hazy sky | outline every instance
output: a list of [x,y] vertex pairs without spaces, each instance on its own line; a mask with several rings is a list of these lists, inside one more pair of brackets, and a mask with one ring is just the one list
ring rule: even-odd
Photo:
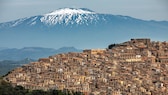
[[167,20],[168,22],[168,0],[0,0],[0,22],[4,22],[14,20],[20,18],[26,17],[43,14],[53,11],[57,9],[66,7],[79,8],[88,8],[98,13],[107,13],[117,15],[125,15],[141,19],[148,20]]

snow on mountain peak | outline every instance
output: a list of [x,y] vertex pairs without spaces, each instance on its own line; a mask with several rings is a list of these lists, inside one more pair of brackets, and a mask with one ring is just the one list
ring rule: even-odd
[[91,11],[88,9],[80,8],[82,9],[68,8],[62,8],[64,9],[60,9],[44,15],[43,16],[40,20],[42,20],[40,21],[48,25],[63,24],[67,25],[70,24],[85,24],[83,23],[87,24],[87,22],[96,22],[97,20],[98,19],[99,19],[96,13],[92,11]]
[[47,14],[44,15],[62,15],[65,14],[63,15],[72,14],[93,14],[95,13],[87,10],[80,9],[70,8],[63,8],[65,9],[60,9]]

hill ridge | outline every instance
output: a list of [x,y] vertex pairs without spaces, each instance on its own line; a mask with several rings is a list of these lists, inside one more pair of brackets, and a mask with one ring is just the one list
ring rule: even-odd
[[41,89],[45,90],[54,89],[62,90],[66,89],[70,90],[83,92],[87,94],[91,94],[95,95],[100,94],[100,95],[113,94],[125,94],[123,95],[130,94],[153,94],[155,95],[168,93],[166,89],[167,80],[164,80],[168,77],[167,73],[168,53],[167,49],[168,47],[168,42],[156,42],[149,39],[131,39],[130,41],[124,42],[120,44],[111,44],[108,49],[89,49],[85,50],[81,53],[72,52],[54,55],[47,58],[40,58],[38,62],[34,62],[16,69],[9,74],[3,79],[10,82],[14,85],[20,85],[26,88],[31,89]]

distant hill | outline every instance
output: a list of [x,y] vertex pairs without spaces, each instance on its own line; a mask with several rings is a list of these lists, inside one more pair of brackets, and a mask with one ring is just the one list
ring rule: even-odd
[[26,47],[21,49],[12,48],[0,50],[0,60],[22,60],[26,58],[34,59],[36,60],[43,57],[49,57],[47,56],[57,54],[59,53],[74,52],[78,52],[82,51],[73,47],[63,47],[59,49],[46,48],[38,47]]
[[14,69],[15,68],[22,66],[24,64],[25,64],[36,61],[37,60],[40,58],[44,57],[48,57],[48,56],[57,54],[61,53],[74,52],[81,52],[82,50],[77,49],[73,47],[63,47],[59,49],[46,48],[38,47],[27,47],[20,49],[12,48],[10,49],[4,48],[1,50],[0,51],[0,76],[7,74],[7,72],[8,72]]
[[6,47],[13,46],[17,46],[21,47],[26,46],[44,46],[53,47],[72,46],[80,48],[94,48],[98,47],[105,48],[109,43],[114,42],[121,42],[125,40],[127,40],[131,38],[150,38],[154,40],[168,40],[167,36],[165,35],[168,35],[168,21],[161,21],[149,20],[151,21],[143,20],[127,16],[120,15],[106,14],[97,13],[88,9],[84,8],[78,8],[80,9],[72,8],[62,8],[46,14],[29,17],[23,18],[13,21],[8,22],[0,23],[0,46],[4,46]]
[[13,70],[13,69],[21,66],[25,64],[27,64],[31,62],[35,62],[36,60],[31,59],[27,58],[22,60],[17,61],[7,60],[0,61],[0,76],[7,74],[8,72]]

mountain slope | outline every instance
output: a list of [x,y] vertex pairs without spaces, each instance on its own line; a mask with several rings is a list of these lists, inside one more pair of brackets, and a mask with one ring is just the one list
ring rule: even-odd
[[6,60],[0,61],[0,76],[7,74],[8,72],[13,70],[15,68],[20,67],[25,64],[27,64],[31,62],[35,62],[36,60],[31,59],[27,58],[25,59],[23,59],[18,61]]
[[0,60],[22,60],[26,58],[30,58],[33,59],[38,60],[38,58],[47,57],[50,55],[54,55],[59,53],[74,52],[79,52],[82,50],[79,50],[73,47],[63,47],[59,49],[46,48],[38,47],[24,47],[26,48],[18,49],[14,48],[8,49],[0,50]]
[[106,14],[102,14],[96,13],[87,9],[81,9],[67,8],[63,8],[65,9],[61,9],[42,15],[24,18],[9,22],[0,24],[0,29],[7,29],[7,30],[11,28],[11,29],[21,30],[24,28],[24,32],[26,28],[27,29],[29,30],[31,27],[31,30],[35,29],[48,30],[52,30],[52,29],[56,31],[58,29],[60,32],[59,28],[63,28],[63,29],[67,28],[73,30],[72,28],[77,28],[81,29],[82,27],[93,28],[98,28],[98,26],[104,26],[100,28],[112,28],[110,27],[117,28],[129,28],[133,26],[136,28],[149,28],[153,27],[161,29],[168,29],[167,24],[168,26],[168,22],[167,21],[163,22],[155,21],[146,21],[126,16],[116,15]]
[[[5,47],[12,46],[14,46],[6,43],[10,43],[18,43],[18,39],[19,40],[19,44],[14,45],[17,46],[21,47],[26,46],[44,46],[53,47],[72,46],[80,48],[85,48],[106,47],[110,42],[111,44],[111,40],[114,40],[114,42],[120,42],[124,40],[136,37],[147,37],[156,40],[168,40],[168,38],[164,35],[168,35],[168,21],[147,21],[134,18],[127,16],[107,14],[103,14],[97,13],[88,9],[80,8],[81,9],[69,8],[64,8],[42,15],[35,16],[19,19],[14,21],[3,23],[0,24],[0,36],[1,42],[0,40],[0,45]],[[7,39],[10,38],[14,40]],[[6,42],[4,44],[3,40]],[[30,41],[30,37],[32,41]]]

